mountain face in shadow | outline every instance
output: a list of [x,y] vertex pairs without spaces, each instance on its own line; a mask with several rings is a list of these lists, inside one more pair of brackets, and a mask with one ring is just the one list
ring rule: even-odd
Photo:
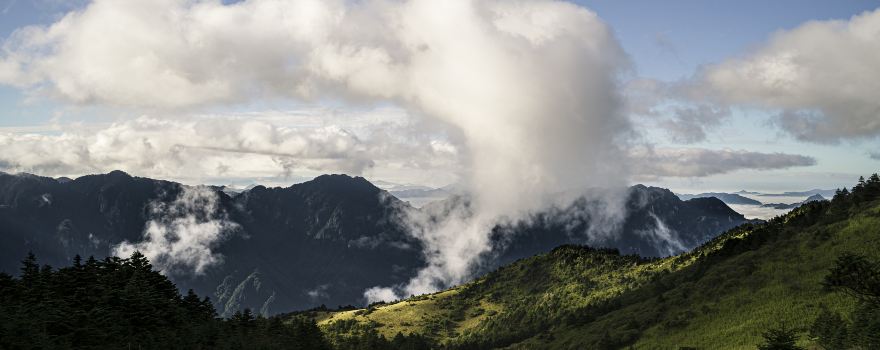
[[[266,315],[324,304],[332,306],[363,303],[362,291],[375,286],[389,286],[406,282],[425,264],[421,243],[410,235],[400,221],[404,211],[416,210],[362,178],[328,174],[287,188],[257,186],[232,196],[215,187],[199,187],[201,197],[191,195],[194,188],[171,182],[135,177],[116,170],[108,174],[84,176],[73,180],[0,173],[0,270],[17,274],[20,259],[30,250],[44,263],[59,266],[68,264],[75,255],[105,257],[121,244],[140,249],[153,249],[170,257],[164,261],[185,266],[165,271],[181,288],[192,288],[202,295],[210,295],[222,316],[246,308]],[[561,244],[584,243],[647,256],[664,256],[693,248],[729,228],[748,221],[715,198],[703,198],[681,201],[668,190],[638,185],[629,189],[625,216],[615,231],[595,232],[589,209],[597,204],[582,198],[570,206],[537,215],[526,223],[497,227],[492,235],[495,248],[478,273],[523,257],[545,252]],[[158,233],[171,237],[210,238],[209,242],[190,250],[155,239],[144,247],[145,233]],[[210,200],[211,214],[197,210],[206,198]],[[204,266],[194,264],[192,256],[206,258]],[[202,266],[198,274],[191,273],[195,266]]]
[[566,244],[584,244],[595,247],[615,248],[622,254],[635,254],[645,257],[662,257],[677,254],[696,247],[729,229],[750,221],[730,208],[719,199],[713,197],[692,199],[684,201],[667,189],[635,185],[628,189],[622,218],[604,223],[593,214],[601,203],[579,198],[571,206],[539,214],[527,221],[513,226],[496,228],[493,241],[496,245],[492,266],[487,266],[487,270],[524,258],[532,256],[539,252],[547,252],[558,246]]
[[[405,205],[364,180],[343,175],[326,175],[309,182],[285,188],[269,188],[258,186],[232,198],[218,188],[208,188],[216,201],[217,210],[233,229],[211,247],[210,254],[223,261],[205,268],[202,274],[168,273],[179,286],[193,288],[201,295],[211,295],[222,316],[243,308],[272,313],[324,304],[336,306],[359,302],[365,289],[377,285],[389,285],[404,282],[424,265],[419,242],[406,234],[396,223],[397,211]],[[176,183],[129,176],[122,172],[117,171],[104,175],[91,175],[68,181],[30,175],[0,175],[0,270],[16,274],[21,257],[32,250],[43,263],[59,266],[68,263],[75,255],[105,257],[121,242],[142,242],[147,226],[168,224],[155,217],[161,215],[183,215],[182,220],[169,224],[170,229],[187,229],[176,225],[191,219],[199,222],[198,213],[180,213],[174,205],[188,187]],[[175,209],[156,214],[156,207]]]

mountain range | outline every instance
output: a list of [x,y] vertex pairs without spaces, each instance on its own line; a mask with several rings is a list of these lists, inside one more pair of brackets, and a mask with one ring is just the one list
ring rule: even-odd
[[736,193],[730,193],[708,192],[709,193],[691,194],[677,194],[682,200],[686,200],[694,198],[699,198],[714,197],[719,199],[728,204],[756,205],[761,205],[761,202],[741,195]]
[[[42,263],[63,267],[76,255],[101,257],[120,251],[120,247],[156,251],[162,258],[153,262],[167,267],[166,274],[179,285],[195,289],[199,294],[211,296],[222,317],[248,307],[265,315],[322,305],[362,304],[364,290],[377,285],[392,286],[406,282],[426,265],[421,242],[409,234],[400,219],[405,211],[418,210],[362,178],[328,174],[287,188],[257,186],[238,192],[230,192],[221,187],[187,186],[173,182],[131,176],[119,170],[107,174],[89,175],[74,179],[0,173],[0,270],[14,274],[24,253],[32,250]],[[696,198],[683,201],[666,189],[636,185],[627,191],[626,214],[615,234],[598,236],[583,235],[590,227],[590,217],[582,215],[592,203],[583,197],[568,207],[537,214],[527,222],[496,227],[492,234],[493,253],[486,255],[476,276],[516,260],[543,252],[563,244],[590,244],[648,257],[667,256],[691,249],[748,220],[716,198]],[[179,237],[190,234],[208,241],[191,246]],[[176,259],[174,253],[179,250],[199,260]],[[567,219],[580,217],[574,224]]]
[[788,204],[782,203],[773,203],[763,204],[762,207],[765,207],[777,209],[793,209],[810,202],[827,200],[820,194],[813,194],[803,201],[801,202]]
[[617,250],[565,244],[545,253],[513,262],[471,282],[436,293],[350,310],[313,310],[296,314],[313,318],[333,341],[374,333],[391,339],[396,334],[422,334],[443,349],[707,349],[758,349],[877,349],[880,345],[876,332],[880,327],[880,249],[880,176],[828,200],[810,201],[770,221],[749,223],[736,227],[685,253],[658,259],[623,254]]

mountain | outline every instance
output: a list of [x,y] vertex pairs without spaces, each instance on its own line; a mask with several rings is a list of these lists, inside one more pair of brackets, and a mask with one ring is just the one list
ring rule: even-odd
[[807,203],[817,201],[822,201],[827,200],[820,194],[814,194],[804,200],[805,201],[790,204],[780,203],[770,203],[762,205],[762,207],[765,207],[777,209],[791,209],[796,208]]
[[[232,198],[219,188],[207,188],[203,197],[191,198],[192,188],[171,182],[133,177],[118,170],[108,174],[86,176],[65,182],[39,176],[0,174],[0,268],[8,273],[17,271],[19,261],[27,251],[34,251],[42,263],[65,265],[76,255],[104,257],[122,242],[141,242],[146,229],[192,230],[192,237],[208,232],[221,222],[230,229],[210,247],[209,256],[223,261],[209,266],[199,275],[169,273],[176,283],[191,286],[200,294],[212,296],[222,316],[245,307],[268,314],[326,303],[334,305],[358,302],[364,289],[375,285],[400,283],[410,278],[423,263],[420,243],[397,225],[398,209],[406,205],[362,179],[339,175],[325,175],[308,182],[285,188],[255,187]],[[215,201],[216,213],[204,213],[193,209]],[[177,248],[197,249],[183,254],[199,256],[206,252],[203,246]],[[167,252],[172,247],[160,246],[154,248]],[[183,203],[184,198],[195,200],[195,204]]]
[[637,185],[628,188],[624,214],[618,230],[607,232],[594,232],[603,228],[591,214],[597,206],[605,205],[580,198],[568,207],[541,213],[526,222],[512,226],[495,228],[493,241],[495,256],[492,260],[497,263],[492,268],[566,244],[588,244],[592,246],[614,248],[625,254],[637,254],[647,257],[661,257],[679,253],[700,245],[724,231],[749,221],[742,215],[734,211],[716,197],[696,198],[683,201],[667,189]]
[[[878,310],[873,296],[880,292],[875,280],[880,266],[880,181],[828,201],[813,201],[767,222],[746,224],[733,229],[684,254],[658,259],[648,259],[633,255],[623,255],[617,250],[565,245],[544,254],[522,259],[466,284],[437,293],[413,297],[399,302],[375,304],[366,309],[334,311],[318,310],[304,313],[316,320],[331,338],[344,338],[356,330],[390,337],[398,333],[425,335],[449,349],[623,349],[754,349],[768,329],[793,328],[793,337],[801,347],[818,348],[816,342],[825,341],[817,335],[840,337],[869,349],[876,347],[876,329],[877,321]],[[847,285],[847,279],[866,280],[853,285],[857,294],[841,293],[824,285]],[[858,292],[865,293],[865,303],[857,302]],[[839,277],[826,279],[834,269]]]
[[806,203],[814,201],[820,201],[827,200],[822,195],[817,193],[817,194],[812,195],[802,202],[802,203]]
[[801,191],[787,192],[775,194],[768,194],[766,193],[758,194],[759,196],[778,197],[806,197],[814,195],[820,195],[824,197],[831,197],[835,195],[835,190],[812,189],[807,191]]
[[686,200],[695,198],[699,198],[714,197],[719,199],[728,204],[751,205],[761,205],[761,202],[750,198],[748,198],[736,193],[726,193],[708,192],[710,193],[690,194],[677,194],[682,200]]
[[[0,271],[15,273],[24,254],[32,250],[43,264],[67,266],[75,255],[104,257],[120,246],[157,253],[156,266],[166,266],[166,274],[177,284],[193,288],[198,294],[211,296],[220,314],[227,316],[245,307],[266,315],[324,304],[333,306],[362,303],[364,290],[377,285],[390,286],[405,282],[425,266],[421,243],[407,232],[400,219],[405,211],[418,211],[362,178],[328,174],[287,188],[255,186],[238,193],[228,193],[224,187],[191,187],[172,182],[131,176],[119,170],[106,174],[90,175],[72,179],[55,179],[26,174],[0,174]],[[485,257],[477,275],[518,259],[549,250],[561,244],[591,244],[649,256],[666,256],[689,249],[746,220],[716,198],[700,198],[682,201],[668,190],[638,185],[629,189],[625,215],[619,224],[619,234],[587,235],[596,219],[584,214],[597,204],[582,198],[569,207],[541,213],[526,222],[493,229],[493,253]],[[177,243],[174,235],[187,237]]]
[[762,193],[753,191],[740,190],[740,191],[735,192],[735,194],[739,194],[741,195],[745,194],[752,195],[759,195]]

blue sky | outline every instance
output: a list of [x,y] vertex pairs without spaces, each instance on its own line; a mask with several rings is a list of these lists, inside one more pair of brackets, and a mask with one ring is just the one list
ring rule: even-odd
[[[774,33],[796,29],[807,21],[843,20],[880,6],[878,1],[787,1],[581,1],[576,3],[594,11],[611,29],[633,64],[629,78],[674,83],[692,79],[701,67],[748,55],[761,48]],[[707,131],[707,138],[696,142],[684,143],[672,140],[661,130],[648,127],[641,131],[648,142],[656,147],[682,147],[715,150],[733,149],[754,152],[796,154],[815,158],[816,165],[765,170],[745,169],[705,176],[667,176],[637,179],[685,192],[743,189],[769,191],[786,191],[819,187],[829,188],[851,184],[858,176],[877,171],[880,161],[869,157],[869,153],[880,148],[878,136],[843,138],[820,142],[800,141],[774,124],[776,111],[732,104],[731,116]],[[34,90],[0,84],[0,128],[9,132],[63,133],[69,123],[100,125],[157,113],[149,109],[78,103],[34,94]],[[73,8],[83,8],[88,2],[70,2],[51,0],[24,1],[0,0],[0,37],[8,37],[16,30],[28,25],[50,25]],[[320,109],[321,103],[304,104],[283,99],[265,99],[242,103],[224,104],[176,113],[235,115],[242,113],[256,113],[262,115],[267,111]],[[425,183],[425,177],[389,176],[391,170],[366,173],[373,178],[402,182]],[[454,177],[445,177],[428,185],[436,185],[443,181],[454,181]],[[244,176],[244,182],[264,178]],[[310,177],[317,170],[296,175]],[[202,178],[224,181],[213,175]]]
[[827,1],[815,0],[785,0],[771,1],[749,0],[742,1],[694,0],[659,1],[600,1],[576,1],[593,10],[614,29],[622,44],[635,62],[639,74],[666,80],[676,80],[691,75],[698,65],[722,61],[726,58],[743,53],[763,41],[771,34],[779,30],[791,29],[809,20],[847,19],[854,15],[880,7],[880,1],[860,0]]
[[[880,2],[867,0],[827,1],[804,0],[758,1],[602,1],[577,1],[594,11],[613,28],[622,45],[634,61],[637,75],[668,81],[688,78],[702,65],[720,62],[727,58],[747,53],[777,31],[791,29],[811,20],[847,19],[862,12],[876,9]],[[808,154],[817,158],[818,164],[808,169],[798,169],[781,172],[756,172],[747,175],[757,177],[744,182],[742,174],[720,176],[714,179],[668,179],[657,184],[676,187],[684,191],[709,189],[722,190],[735,190],[739,185],[762,190],[790,190],[800,187],[831,187],[848,185],[853,175],[877,172],[880,162],[866,157],[867,152],[880,149],[880,143],[876,138],[872,141],[843,142],[835,145],[819,145],[795,141],[769,125],[765,111],[737,111],[730,122],[708,140],[693,146],[713,148],[740,148],[773,152],[787,152]]]

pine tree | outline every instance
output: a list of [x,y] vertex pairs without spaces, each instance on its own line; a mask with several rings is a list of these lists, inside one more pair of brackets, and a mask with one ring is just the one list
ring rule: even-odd
[[848,348],[847,342],[848,334],[848,325],[839,314],[823,308],[819,315],[813,324],[810,329],[810,334],[816,341],[820,345],[826,349],[844,349]]
[[792,329],[787,328],[784,324],[779,328],[772,328],[763,334],[764,344],[758,345],[758,350],[805,350],[804,348],[796,345],[796,342],[798,337],[796,332]]
[[29,252],[24,260],[22,260],[21,275],[21,280],[27,289],[28,288],[34,285],[39,278],[40,274],[39,267],[36,257],[33,252]]
[[863,301],[876,305],[880,305],[880,265],[867,260],[864,256],[849,254],[843,254],[836,261],[834,266],[824,280],[823,285],[829,288],[841,290]]

